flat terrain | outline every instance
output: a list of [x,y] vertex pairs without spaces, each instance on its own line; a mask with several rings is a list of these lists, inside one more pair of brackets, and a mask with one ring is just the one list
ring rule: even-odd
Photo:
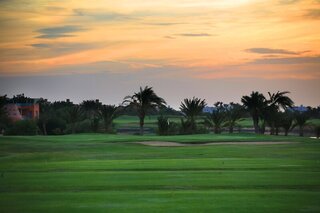
[[[18,137],[0,137],[0,212],[123,212],[320,212],[320,141],[315,139],[278,136],[257,136],[252,134],[172,136],[165,137],[155,136],[137,136],[89,134],[85,135]],[[176,147],[155,147],[135,143],[147,141],[169,142],[192,145]],[[203,145],[209,142],[220,143],[216,146]],[[272,142],[292,142],[282,144]],[[247,141],[253,144],[240,144]],[[254,144],[262,141],[264,144]]]

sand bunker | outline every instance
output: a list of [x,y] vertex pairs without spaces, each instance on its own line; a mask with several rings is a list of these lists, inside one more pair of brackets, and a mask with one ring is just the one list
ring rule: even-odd
[[222,145],[268,145],[287,144],[292,144],[297,142],[218,142],[200,143],[199,144],[193,143],[189,143],[191,144],[185,143],[170,142],[154,141],[146,141],[144,142],[133,142],[135,143],[149,146],[162,147],[175,147],[194,146],[203,146]]

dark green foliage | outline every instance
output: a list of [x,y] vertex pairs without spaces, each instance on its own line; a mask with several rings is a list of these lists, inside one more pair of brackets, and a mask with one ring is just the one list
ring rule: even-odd
[[75,106],[69,107],[66,110],[66,120],[71,127],[71,130],[72,134],[76,133],[76,126],[78,122],[82,121],[84,117],[83,115],[83,111],[81,107],[76,105]]
[[143,126],[144,128],[144,121],[145,117],[150,110],[154,109],[158,109],[164,106],[166,103],[164,99],[160,97],[154,92],[152,87],[145,86],[147,87],[144,88],[140,87],[140,91],[135,93],[131,96],[126,96],[124,99],[123,104],[125,104],[127,109],[129,107],[135,110],[139,118],[140,134],[143,135],[144,131]]
[[231,103],[230,103],[228,107],[226,109],[226,127],[227,125],[229,129],[229,133],[233,133],[234,127],[238,125],[238,121],[240,121],[243,117],[245,113],[244,107],[239,104]]
[[116,119],[120,114],[120,108],[115,106],[116,105],[103,105],[100,110],[100,116],[102,119],[104,123],[105,132],[112,133],[113,133],[113,123],[114,119]]
[[58,135],[65,134],[65,130],[67,125],[65,120],[59,117],[51,117],[48,121],[46,125],[47,133],[49,135]]
[[308,123],[307,122],[310,117],[309,113],[307,112],[300,112],[296,111],[295,113],[294,111],[294,126],[297,126],[299,129],[299,136],[303,136],[304,134],[304,129]]
[[252,116],[255,133],[261,133],[261,128],[259,125],[259,120],[262,115],[262,113],[264,109],[267,105],[266,99],[262,93],[256,92],[252,92],[250,96],[243,96],[241,100],[243,104],[250,113],[251,117]]
[[320,124],[316,124],[312,125],[312,127],[314,131],[315,135],[319,140],[320,134]]
[[227,125],[226,124],[225,122],[227,117],[226,108],[228,107],[221,102],[218,102],[214,104],[215,108],[212,112],[213,113],[209,114],[205,120],[205,125],[209,127],[209,128],[213,128],[215,134],[219,134],[222,132],[222,128]]
[[288,111],[285,111],[287,112],[281,113],[279,115],[280,123],[281,127],[285,130],[284,131],[285,136],[288,136],[289,131],[293,129],[294,125],[293,124],[294,117],[292,112]]
[[37,133],[38,128],[35,121],[33,120],[22,120],[13,123],[5,130],[4,134],[7,135],[36,135]]
[[102,106],[102,103],[97,100],[85,100],[80,105],[86,116],[91,122],[91,129],[93,132],[97,132],[99,128],[100,118],[99,114]]
[[157,120],[158,130],[158,134],[161,135],[175,135],[179,133],[179,125],[177,123],[169,121],[168,117],[162,115],[160,116],[159,116]]
[[206,105],[206,103],[204,99],[202,100],[198,98],[193,97],[192,99],[184,99],[180,106],[180,109],[187,121],[184,121],[182,118],[181,121],[182,132],[185,134],[192,134],[196,133],[197,126],[196,122],[196,118],[201,115],[203,110]]

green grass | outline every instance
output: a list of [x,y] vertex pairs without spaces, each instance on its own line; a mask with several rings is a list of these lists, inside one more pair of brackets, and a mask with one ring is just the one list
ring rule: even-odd
[[[252,134],[239,134],[175,136],[162,137],[158,136],[137,136],[90,134],[81,135],[0,137],[0,212],[191,212],[320,212],[320,140],[296,137],[259,136]],[[243,141],[292,141],[298,143],[277,145],[234,145],[175,147],[150,147],[132,143],[136,141],[148,141],[148,140],[202,143],[202,142]]]

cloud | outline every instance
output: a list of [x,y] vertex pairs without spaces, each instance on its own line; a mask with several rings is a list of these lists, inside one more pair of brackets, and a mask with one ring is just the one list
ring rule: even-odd
[[263,48],[248,48],[250,49],[246,49],[245,51],[253,53],[262,54],[285,54],[294,55],[298,55],[304,52],[296,52],[283,49],[279,49]]
[[279,0],[280,5],[281,4],[286,4],[284,5],[289,4],[293,4],[298,2],[301,0]]
[[156,22],[152,23],[143,23],[147,25],[162,26],[171,26],[175,25],[186,24],[184,23],[180,22],[182,23],[167,22]]
[[320,9],[310,9],[312,10],[307,10],[309,11],[305,14],[305,18],[306,17],[317,19],[320,18]]
[[294,57],[276,58],[267,58],[257,59],[249,63],[250,64],[320,64],[320,56],[310,56],[308,57]]
[[79,26],[73,25],[67,25],[65,26],[43,28],[36,31],[39,33],[41,33],[41,35],[36,37],[37,38],[42,38],[53,39],[63,37],[71,37],[75,35],[69,34],[70,33],[84,31],[85,29]]
[[100,10],[96,10],[78,9],[74,9],[73,11],[75,16],[79,16],[88,17],[92,18],[97,21],[125,21],[130,20],[135,18],[130,15],[113,12]]
[[181,34],[175,34],[179,36],[192,37],[208,37],[213,35],[206,33],[183,33]]

